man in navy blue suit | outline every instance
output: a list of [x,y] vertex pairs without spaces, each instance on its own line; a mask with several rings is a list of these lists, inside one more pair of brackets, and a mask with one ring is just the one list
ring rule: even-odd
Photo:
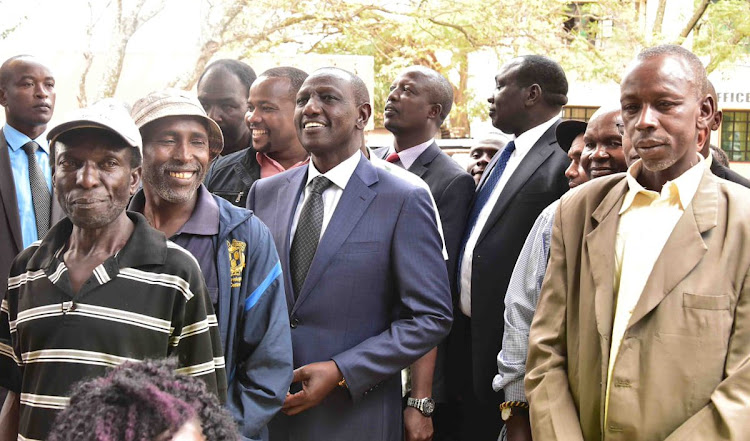
[[[294,122],[302,145],[312,156],[309,164],[254,183],[247,204],[270,228],[281,257],[288,303],[294,355],[294,382],[280,414],[269,425],[271,440],[401,440],[402,420],[400,370],[426,353],[448,334],[452,320],[450,288],[434,213],[427,191],[375,168],[359,151],[364,144],[363,130],[372,112],[366,87],[360,78],[341,69],[325,68],[310,75],[298,93]],[[418,403],[429,408],[431,402]]]

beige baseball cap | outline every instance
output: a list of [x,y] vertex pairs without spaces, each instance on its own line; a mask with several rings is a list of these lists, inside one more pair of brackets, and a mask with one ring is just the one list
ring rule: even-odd
[[173,116],[196,116],[206,121],[209,131],[209,147],[212,159],[219,155],[224,145],[223,136],[220,128],[216,122],[208,116],[197,98],[182,90],[176,89],[166,89],[153,92],[135,102],[131,111],[132,118],[139,129],[152,122],[161,118]]
[[115,99],[109,98],[100,101],[90,106],[72,111],[63,122],[51,129],[47,135],[50,146],[53,146],[59,136],[69,131],[78,129],[91,128],[103,129],[113,132],[118,135],[130,146],[142,152],[142,139],[138,128],[131,117],[126,104]]

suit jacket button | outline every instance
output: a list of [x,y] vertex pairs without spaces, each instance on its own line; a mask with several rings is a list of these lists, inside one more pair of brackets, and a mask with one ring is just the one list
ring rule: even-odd
[[299,323],[299,319],[297,317],[293,317],[290,322],[290,327],[294,329],[295,327],[296,329]]

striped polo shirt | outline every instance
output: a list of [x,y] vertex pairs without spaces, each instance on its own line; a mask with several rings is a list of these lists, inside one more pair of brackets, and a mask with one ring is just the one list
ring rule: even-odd
[[104,375],[108,369],[124,362],[173,356],[178,360],[177,372],[200,377],[224,402],[226,395],[226,375],[217,322],[198,264],[190,253],[165,238],[163,234],[150,227],[143,215],[127,212],[135,226],[134,231],[124,247],[97,267],[78,293],[73,293],[62,253],[72,231],[72,223],[67,219],[57,224],[41,242],[36,242],[19,254],[13,263],[0,314],[0,385],[20,394],[19,440],[46,440],[57,413],[67,405],[71,387],[81,381]]

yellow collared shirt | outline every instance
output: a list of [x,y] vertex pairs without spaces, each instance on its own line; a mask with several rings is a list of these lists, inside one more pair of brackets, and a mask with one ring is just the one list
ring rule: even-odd
[[621,210],[616,239],[614,278],[615,312],[613,324],[605,401],[605,423],[608,417],[609,398],[612,375],[622,339],[632,314],[656,261],[679,219],[695,194],[706,166],[705,159],[699,156],[700,161],[677,178],[664,184],[660,193],[645,189],[636,179],[642,168],[641,159],[630,166],[626,177],[629,189],[625,196]]

